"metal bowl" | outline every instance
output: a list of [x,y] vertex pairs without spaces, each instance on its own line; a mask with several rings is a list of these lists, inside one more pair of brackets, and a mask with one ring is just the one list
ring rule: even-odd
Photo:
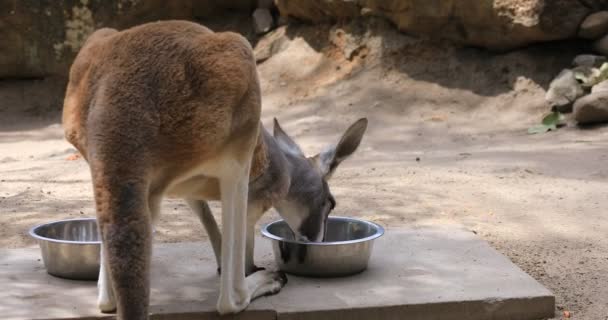
[[39,225],[30,229],[29,234],[37,240],[41,249],[43,261],[48,273],[54,276],[70,279],[83,280],[96,280],[98,277],[100,262],[100,246],[101,242],[99,236],[95,218],[78,219],[57,221]]
[[355,274],[364,271],[367,267],[373,246],[374,240],[384,234],[384,228],[374,223],[354,218],[340,217],[329,217],[327,227],[325,242],[308,242],[296,240],[292,231],[284,220],[275,221],[262,228],[262,235],[271,239],[275,260],[282,271],[296,275],[322,277],[343,276]]

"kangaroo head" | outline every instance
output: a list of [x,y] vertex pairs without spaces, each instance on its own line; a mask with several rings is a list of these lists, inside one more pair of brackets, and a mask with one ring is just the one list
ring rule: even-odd
[[328,215],[337,203],[331,193],[327,182],[339,164],[354,152],[358,147],[367,126],[367,118],[362,118],[357,121],[346,130],[337,144],[329,146],[323,152],[311,157],[306,157],[299,146],[284,132],[276,119],[274,121],[274,138],[287,160],[291,179],[289,191],[286,197],[274,205],[295,234],[296,238],[312,241],[323,241],[325,234]]

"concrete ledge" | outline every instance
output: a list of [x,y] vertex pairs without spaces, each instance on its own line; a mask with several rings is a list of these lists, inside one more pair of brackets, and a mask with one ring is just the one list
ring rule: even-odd
[[[450,319],[538,319],[553,317],[555,304],[553,294],[472,233],[456,227],[388,230],[387,234],[376,242],[369,269],[359,275],[341,278],[319,279],[289,276],[289,282],[279,295],[257,299],[245,312],[235,316],[219,317],[215,310],[219,283],[212,252],[208,243],[156,244],[153,256],[151,311],[151,319],[298,319]],[[114,316],[100,314],[96,309],[96,286],[94,282],[73,281],[55,278],[46,274],[38,249],[0,250],[0,318],[5,319],[106,319]],[[273,268],[272,257],[267,240],[257,239],[256,258],[260,264]]]

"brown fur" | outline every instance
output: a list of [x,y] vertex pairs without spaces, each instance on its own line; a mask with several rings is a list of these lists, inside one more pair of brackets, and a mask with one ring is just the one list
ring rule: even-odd
[[[227,153],[241,160],[251,156],[247,151],[258,141],[251,173],[259,176],[266,166],[263,139],[258,139],[260,111],[260,91],[251,47],[245,39],[235,33],[214,33],[202,26],[190,22],[170,21],[146,24],[120,32],[109,29],[98,30],[87,41],[73,63],[65,99],[63,119],[66,137],[86,158],[91,168],[99,224],[118,302],[118,316],[122,319],[147,319],[151,219],[155,214],[157,198],[180,181],[188,172]],[[215,199],[219,194],[216,177],[199,177],[210,193]]]
[[[238,312],[257,296],[278,292],[286,280],[281,274],[260,272],[247,279],[243,277],[257,270],[253,262],[254,225],[269,207],[276,207],[286,219],[296,234],[309,239],[322,239],[328,215],[335,203],[326,181],[339,163],[355,151],[367,126],[367,119],[361,119],[350,127],[336,146],[309,160],[275,120],[274,135],[269,134],[260,123],[261,101],[259,83],[251,47],[245,39],[234,33],[214,33],[201,25],[180,21],[167,21],[142,25],[120,32],[110,29],[97,30],[87,41],[73,63],[64,104],[63,120],[66,138],[82,153],[91,168],[98,222],[103,242],[103,251],[116,300],[119,319],[148,319],[149,278],[151,243],[151,226],[159,212],[161,199],[166,195],[185,198],[201,219],[211,239],[218,264],[229,268],[229,276],[222,275],[218,310],[223,313]],[[232,219],[222,228],[233,240],[222,243],[219,229],[207,205],[206,200],[222,200],[223,218]],[[111,303],[100,298],[100,308],[110,311]]]

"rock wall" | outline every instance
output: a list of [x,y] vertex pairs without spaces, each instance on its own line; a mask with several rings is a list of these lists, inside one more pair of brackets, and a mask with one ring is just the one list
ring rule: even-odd
[[[337,21],[364,16],[378,16],[388,19],[402,32],[433,38],[446,39],[464,44],[499,50],[505,50],[519,47],[532,43],[576,37],[579,26],[586,16],[607,7],[608,0],[305,0],[274,0],[282,15],[312,22]],[[272,7],[272,0],[174,0],[170,1],[156,0],[0,0],[0,79],[13,78],[40,78],[52,75],[66,75],[71,62],[86,37],[94,30],[102,27],[125,28],[150,21],[169,19],[182,19],[195,20],[207,17],[220,17],[222,10],[233,9],[245,11],[249,14],[257,7]],[[265,32],[269,24],[259,26]]]
[[121,29],[146,22],[167,19],[184,19],[193,20],[215,15],[226,9],[253,10],[256,0],[209,0],[205,1],[189,0],[173,0],[169,1],[159,0],[0,0],[0,79],[13,78],[40,78],[52,75],[66,75],[72,60],[83,42],[93,30],[103,27],[111,27]]
[[309,0],[305,1],[293,0],[275,0],[281,14],[310,22],[333,21],[369,15],[381,16],[390,20],[403,32],[418,35],[451,40],[462,44],[482,47],[497,50],[508,50],[532,43],[571,38],[576,36],[579,25],[588,14],[605,8],[608,1],[604,0]]

